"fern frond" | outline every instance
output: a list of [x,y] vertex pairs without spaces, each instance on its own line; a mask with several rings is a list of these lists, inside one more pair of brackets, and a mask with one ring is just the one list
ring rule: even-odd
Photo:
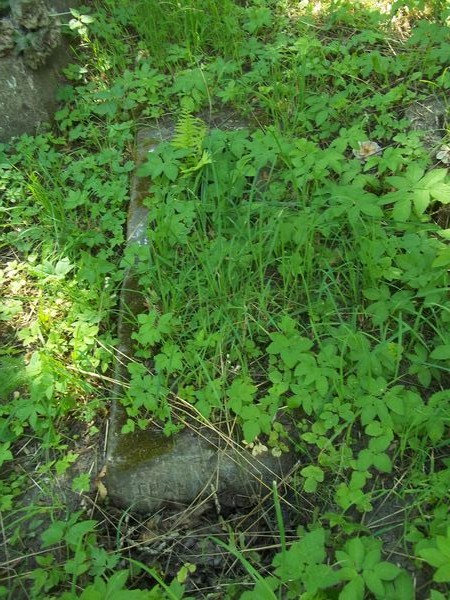
[[200,119],[194,116],[188,111],[184,109],[181,114],[175,126],[174,136],[171,143],[175,147],[180,149],[191,150],[196,153],[200,153],[207,130],[206,124]]

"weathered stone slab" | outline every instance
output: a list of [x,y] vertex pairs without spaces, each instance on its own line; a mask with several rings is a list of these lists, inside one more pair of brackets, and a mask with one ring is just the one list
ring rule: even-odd
[[445,133],[445,120],[448,102],[444,98],[436,97],[430,97],[426,99],[412,103],[405,111],[405,115],[411,123],[411,130],[422,133],[422,141],[427,150],[432,151],[436,151],[442,143],[442,139]]
[[[252,505],[255,500],[270,493],[272,481],[279,481],[295,463],[293,454],[285,454],[277,459],[268,453],[255,457],[221,433],[208,426],[193,430],[186,429],[169,438],[156,429],[122,434],[121,429],[126,419],[125,411],[120,403],[120,397],[123,393],[122,385],[118,383],[115,388],[111,412],[105,476],[104,482],[110,500],[118,506],[144,512],[153,512],[164,506],[185,505],[211,495],[224,507]],[[140,293],[135,268],[132,264],[125,276],[122,289],[118,336],[116,380],[125,383],[128,377],[127,362],[133,354],[132,334],[134,330],[131,317],[147,310],[144,304],[144,296]],[[149,194],[149,180],[135,176],[132,187],[127,226],[127,242],[128,246],[147,244],[147,210],[141,202]],[[136,161],[138,165],[145,161],[148,152],[154,150],[161,141],[170,139],[173,134],[173,123],[168,122],[139,132],[137,138]],[[227,128],[243,127],[243,123],[221,115],[218,124]]]

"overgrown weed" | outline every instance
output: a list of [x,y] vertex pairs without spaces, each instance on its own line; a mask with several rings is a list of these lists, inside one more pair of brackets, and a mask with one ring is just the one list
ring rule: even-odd
[[[24,136],[2,149],[0,168],[4,302],[1,314],[4,345],[0,438],[2,534],[5,574],[0,597],[125,598],[184,598],[218,593],[227,598],[382,598],[445,597],[450,575],[448,492],[450,469],[448,456],[449,394],[448,206],[450,191],[445,148],[427,146],[426,136],[410,129],[407,106],[447,92],[449,43],[445,2],[396,2],[391,15],[370,3],[324,3],[272,2],[190,2],[172,4],[107,0],[94,6],[89,20],[76,13],[71,35],[80,40],[76,64],[69,67],[54,130],[34,137]],[[293,489],[295,504],[315,504],[315,512],[289,511],[293,526],[286,534],[281,498],[273,491],[272,536],[277,540],[261,553],[232,524],[220,543],[243,565],[231,585],[223,573],[203,590],[191,562],[166,570],[157,557],[148,568],[145,562],[155,547],[152,523],[138,523],[126,535],[134,546],[127,550],[119,543],[128,514],[114,515],[114,509],[68,510],[55,500],[55,510],[42,509],[38,499],[28,508],[20,506],[30,478],[20,467],[27,448],[35,448],[36,487],[68,471],[76,458],[78,442],[94,439],[104,417],[113,356],[117,293],[128,258],[120,262],[136,127],[173,113],[178,124],[175,143],[162,144],[138,172],[153,179],[148,198],[150,244],[139,257],[152,265],[140,274],[142,288],[147,290],[149,310],[138,317],[135,355],[124,405],[129,414],[126,431],[154,418],[170,433],[184,423],[180,402],[211,422],[227,419],[238,424],[247,444],[258,444],[274,454],[285,452],[288,433],[277,419],[282,412],[296,416],[296,446],[301,462],[286,487]],[[233,131],[207,127],[207,113],[221,110],[242,114],[249,125]],[[31,539],[38,539],[42,548],[23,570],[20,555]],[[70,483],[74,493],[88,494],[91,484],[88,468]],[[405,516],[394,544],[385,524],[390,512]],[[448,125],[444,113],[436,127],[444,143]],[[402,36],[391,18],[403,13]],[[170,526],[156,537],[170,542]],[[150,375],[152,387],[143,389],[141,381]],[[362,154],[363,142],[378,150]],[[370,520],[383,505],[384,516]],[[75,437],[69,432],[78,419]]]

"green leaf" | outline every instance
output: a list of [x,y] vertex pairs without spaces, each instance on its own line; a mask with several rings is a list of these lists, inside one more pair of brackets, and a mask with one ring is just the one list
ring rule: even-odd
[[440,183],[431,188],[429,192],[433,199],[440,201],[442,204],[446,204],[450,203],[450,185],[442,183]]
[[379,454],[384,451],[389,447],[393,437],[392,430],[387,433],[379,437],[373,438],[369,440],[369,448],[373,454]]
[[444,565],[448,562],[448,558],[439,550],[436,548],[425,548],[417,551],[417,554],[422,558],[429,564],[434,567],[440,567]]
[[324,475],[323,470],[319,467],[312,465],[306,467],[301,470],[301,474],[303,477],[313,479],[321,483],[324,479]]
[[450,526],[447,531],[447,536],[449,537],[446,537],[442,535],[438,535],[436,538],[436,543],[439,550],[446,556],[450,559]]
[[169,180],[173,182],[177,179],[179,171],[179,170],[176,164],[172,163],[165,163],[163,170],[164,173]]
[[430,203],[430,191],[423,189],[416,189],[413,193],[413,201],[415,209],[418,215],[422,215],[428,207]]
[[437,418],[427,421],[426,425],[426,429],[429,437],[432,443],[435,444],[442,439],[445,432],[445,423]]
[[67,525],[64,521],[55,521],[41,534],[42,544],[44,548],[48,547],[60,542],[63,538]]
[[381,579],[385,581],[391,581],[395,579],[402,571],[398,566],[392,563],[386,561],[382,561],[377,564],[374,568],[374,570]]
[[163,345],[162,352],[155,356],[155,369],[157,372],[164,371],[169,374],[182,370],[183,366],[183,356],[178,345],[169,342]]
[[86,572],[89,568],[89,564],[87,561],[87,553],[83,550],[78,550],[74,558],[67,560],[64,565],[64,571],[75,576],[78,576]]
[[390,176],[386,178],[386,180],[389,184],[397,190],[408,189],[410,188],[410,183],[406,177],[396,176]]
[[440,345],[435,348],[430,354],[430,358],[438,360],[450,360],[450,344],[443,344],[445,345]]
[[261,432],[260,426],[258,421],[245,421],[243,424],[243,432],[244,438],[247,443],[251,443]]
[[85,534],[94,531],[97,525],[97,520],[85,520],[87,521],[82,521],[71,526],[65,534],[64,539],[68,544],[74,547],[78,546],[78,545]]
[[318,482],[314,479],[306,479],[303,488],[306,493],[313,493],[317,490],[318,484]]
[[137,170],[137,175],[140,177],[144,177],[149,176],[153,178],[160,176],[164,170],[164,163],[158,155],[153,153],[149,153],[148,157],[147,162],[140,166]]
[[381,472],[386,473],[392,473],[392,463],[390,458],[387,454],[383,453],[374,455],[373,460],[373,464],[376,469]]
[[394,393],[388,395],[387,393],[385,401],[388,408],[396,414],[401,416],[405,414],[405,402],[403,397],[399,396]]
[[430,600],[448,600],[447,596],[436,590],[431,590],[430,595]]
[[383,217],[383,211],[380,207],[375,204],[370,204],[363,201],[358,205],[360,212],[368,216],[379,218]]
[[369,436],[373,436],[375,437],[379,436],[383,433],[384,429],[379,421],[375,420],[368,424],[365,429],[365,433]]
[[385,597],[385,592],[383,584],[380,578],[375,570],[363,570],[363,576],[364,580],[367,587],[376,597],[380,598]]
[[371,467],[373,463],[374,455],[370,449],[364,449],[359,452],[356,462],[356,466],[359,471],[367,471]]
[[87,492],[90,488],[91,477],[89,473],[83,473],[73,479],[71,486],[72,491],[77,492]]
[[393,208],[392,215],[395,221],[404,222],[408,221],[411,213],[411,203],[409,199],[403,199],[405,200],[398,201]]
[[368,551],[365,556],[363,566],[364,569],[367,570],[373,569],[373,567],[379,563],[381,558],[381,551],[380,547],[375,547]]
[[450,562],[438,568],[433,577],[433,580],[437,582],[438,583],[443,583],[450,582]]
[[415,187],[419,182],[422,184],[423,178],[425,172],[423,168],[419,166],[415,161],[408,167],[407,171],[406,176],[408,180],[411,187]]
[[340,582],[340,577],[339,572],[333,569],[330,565],[322,564],[316,564],[307,566],[302,576],[302,580],[309,594],[316,594],[318,590],[325,589],[334,586]]
[[441,182],[446,177],[447,173],[447,169],[435,169],[428,172],[420,181],[420,187],[424,189],[431,189]]
[[13,456],[10,450],[9,451],[10,446],[10,442],[5,442],[7,443],[3,443],[0,447],[0,466],[4,463],[13,459]]
[[359,576],[354,579],[348,583],[347,583],[338,596],[338,600],[364,600],[364,592],[365,588],[364,581],[362,577]]
[[123,590],[124,587],[129,576],[128,570],[123,570],[114,573],[108,580],[107,585],[108,596],[105,597],[109,598],[109,594],[113,594],[119,591]]
[[352,560],[354,565],[358,571],[361,570],[363,563],[365,555],[365,548],[362,540],[358,537],[354,537],[348,541],[345,545],[345,549]]
[[447,267],[450,263],[450,248],[444,248],[440,253],[434,260],[432,263],[432,267],[438,268],[439,267]]

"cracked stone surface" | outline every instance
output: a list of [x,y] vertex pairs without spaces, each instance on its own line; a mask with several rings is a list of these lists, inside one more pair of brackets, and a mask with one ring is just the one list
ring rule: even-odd
[[[292,467],[297,460],[292,453],[287,453],[276,459],[268,453],[256,457],[213,429],[206,426],[194,431],[186,429],[169,438],[156,429],[141,430],[125,434],[121,434],[121,428],[127,418],[119,400],[124,389],[118,383],[115,388],[110,422],[106,466],[106,475],[104,481],[110,500],[118,506],[148,513],[156,511],[162,507],[185,505],[212,495],[225,507],[241,507],[250,506],[271,492],[272,481],[279,481]],[[117,367],[115,379],[122,382],[128,379],[127,358],[133,355],[132,333],[134,329],[130,317],[146,311],[133,267],[130,268],[124,279],[121,295],[121,304],[118,330]],[[127,227],[127,245],[146,244],[147,210],[142,203],[143,198],[148,195],[149,185],[148,179],[135,176],[132,187]],[[137,137],[136,165],[144,161],[147,154],[161,142],[170,139],[173,133],[173,123],[167,122],[158,126],[141,130]],[[243,123],[220,114],[215,121],[218,126],[232,128],[243,127]]]

